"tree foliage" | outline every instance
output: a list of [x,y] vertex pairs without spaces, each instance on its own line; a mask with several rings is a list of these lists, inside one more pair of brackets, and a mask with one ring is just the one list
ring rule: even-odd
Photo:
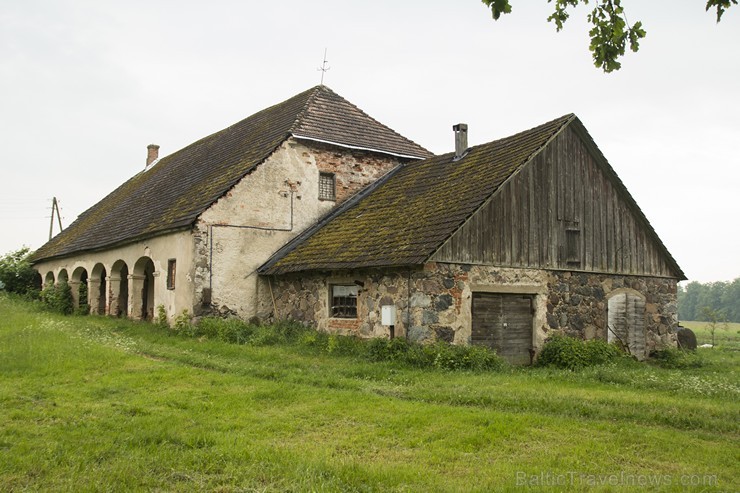
[[703,310],[706,308],[723,316],[730,322],[740,322],[740,277],[731,282],[717,282],[705,283],[691,282],[686,287],[678,286],[678,313],[681,320],[711,321],[707,317],[709,312]]
[[24,247],[16,251],[10,252],[0,258],[0,286],[3,290],[23,295],[32,294],[38,291],[39,287],[37,280],[37,274],[30,264],[29,259],[31,253],[29,247]]
[[[592,53],[594,65],[608,73],[620,69],[621,65],[619,58],[623,56],[628,45],[632,52],[639,51],[639,41],[647,36],[641,21],[629,24],[620,0],[594,0],[593,8],[587,16],[587,20],[592,26],[589,32],[590,42],[589,49]],[[570,16],[569,9],[574,8],[581,4],[589,4],[589,0],[548,0],[548,3],[554,3],[554,11],[546,20],[555,23],[557,32],[561,30]],[[491,10],[493,19],[498,20],[502,14],[511,13],[512,8],[510,0],[482,0]],[[717,22],[720,22],[722,16],[729,7],[737,4],[738,0],[707,0],[705,10],[716,9]]]

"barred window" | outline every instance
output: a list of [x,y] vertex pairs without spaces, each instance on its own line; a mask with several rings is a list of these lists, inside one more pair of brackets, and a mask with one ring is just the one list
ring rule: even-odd
[[331,317],[338,318],[357,318],[357,308],[358,286],[354,285],[331,285]]
[[167,276],[167,284],[166,282],[167,289],[171,290],[175,289],[176,265],[176,259],[168,259]]
[[325,173],[321,172],[319,179],[319,200],[335,200],[335,175],[332,173]]

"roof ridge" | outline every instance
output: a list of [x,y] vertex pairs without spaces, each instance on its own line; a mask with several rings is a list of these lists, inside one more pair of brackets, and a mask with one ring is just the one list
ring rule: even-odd
[[[414,157],[417,159],[425,159],[435,155],[421,145],[396,131],[392,128],[376,119],[370,115],[361,108],[329,87],[323,84],[314,87],[311,96],[307,99],[306,104],[289,130],[294,137],[312,139],[306,129],[300,129],[301,125],[308,122],[304,121],[310,117],[309,111],[316,101],[319,96],[323,93],[330,97],[336,98],[343,104],[345,104],[358,114],[361,118],[381,128],[390,134],[395,138],[406,142],[419,151],[424,151],[420,154],[426,153],[428,155],[408,155],[396,152],[395,155],[406,157]],[[375,149],[372,147],[357,147],[369,150],[377,150],[381,152],[389,152],[385,150]],[[349,143],[339,141],[329,140],[329,142],[341,145],[345,145]]]
[[308,90],[312,93],[307,97],[302,109],[298,112],[295,119],[288,130],[288,135],[293,135],[296,128],[300,126],[307,113],[308,109],[316,98],[322,87],[326,87],[322,85],[318,85]]

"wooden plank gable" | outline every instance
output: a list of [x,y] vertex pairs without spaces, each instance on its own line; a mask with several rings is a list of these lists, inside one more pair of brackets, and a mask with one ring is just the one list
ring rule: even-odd
[[682,273],[611,168],[590,139],[581,124],[568,125],[539,153],[517,172],[440,247],[430,260],[445,262],[478,263],[510,267],[524,267],[682,278]]

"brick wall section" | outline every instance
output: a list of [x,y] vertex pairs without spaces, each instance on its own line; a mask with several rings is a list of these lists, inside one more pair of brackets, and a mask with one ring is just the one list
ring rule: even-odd
[[[306,146],[310,148],[319,171],[334,174],[336,183],[336,203],[340,204],[344,201],[400,164],[409,160],[387,155],[358,150],[339,148],[316,142],[302,141]],[[309,158],[309,152],[305,151],[303,156]]]

